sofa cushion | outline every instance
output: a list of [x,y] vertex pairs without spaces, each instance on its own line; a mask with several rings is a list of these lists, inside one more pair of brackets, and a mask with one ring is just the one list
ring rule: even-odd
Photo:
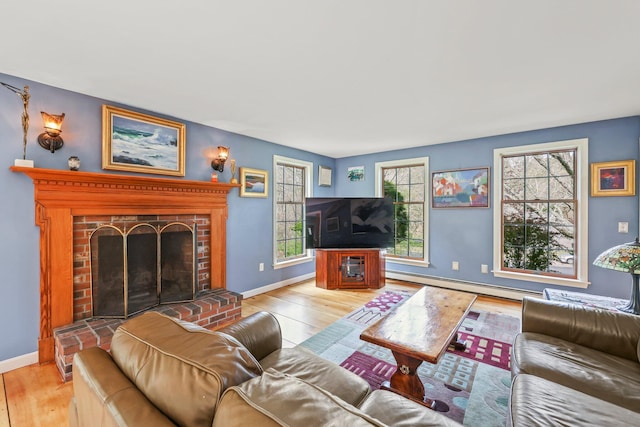
[[390,426],[399,427],[413,427],[417,426],[432,427],[453,427],[462,425],[448,418],[440,413],[390,391],[382,390],[374,390],[366,399],[360,407],[362,411],[385,424]]
[[508,426],[550,426],[626,426],[637,425],[640,414],[627,409],[536,376],[521,374],[514,378],[512,386],[507,422]]
[[332,362],[322,358],[300,346],[295,348],[285,348],[275,351],[260,361],[264,370],[272,368],[277,371],[294,376],[323,389],[339,397],[343,400],[355,406],[359,406],[370,392],[369,384],[364,379]]
[[640,364],[627,359],[602,352],[560,339],[536,333],[525,332],[518,335],[514,341],[512,349],[512,370],[515,374],[522,373],[535,375],[593,396],[633,410],[640,408]]
[[229,388],[224,394],[218,406],[213,423],[213,427],[276,426],[354,426],[383,426],[383,424],[332,394],[298,378],[269,369],[262,375],[237,386]]
[[237,385],[262,373],[262,369],[251,353],[232,337],[207,330],[194,324],[178,320],[156,312],[147,312],[124,323],[116,330],[111,343],[111,353],[115,362],[125,374],[145,395],[153,404],[178,424],[193,426],[211,426],[216,406],[224,390],[230,386]]

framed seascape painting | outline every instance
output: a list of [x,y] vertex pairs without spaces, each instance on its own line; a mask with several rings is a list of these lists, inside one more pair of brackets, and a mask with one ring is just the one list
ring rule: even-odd
[[635,160],[626,160],[624,161],[618,161],[595,163],[591,163],[591,196],[595,197],[606,196],[635,196]]
[[184,124],[103,104],[102,159],[102,165],[103,169],[177,176],[185,176],[185,136],[186,132]]
[[489,167],[484,168],[452,170],[435,172],[432,175],[432,208],[489,208]]
[[244,168],[240,168],[240,197],[268,197],[268,171],[243,167]]

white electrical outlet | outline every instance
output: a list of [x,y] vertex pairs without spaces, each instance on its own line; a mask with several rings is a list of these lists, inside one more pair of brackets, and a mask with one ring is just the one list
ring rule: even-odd
[[260,272],[264,271],[264,263],[259,263],[259,270]]
[[628,227],[628,222],[618,222],[618,232],[621,233],[627,233],[629,232]]
[[482,264],[481,267],[481,273],[488,274],[489,270],[488,269],[488,265],[484,264]]
[[457,271],[459,270],[459,262],[457,261],[453,261],[452,264],[452,270]]

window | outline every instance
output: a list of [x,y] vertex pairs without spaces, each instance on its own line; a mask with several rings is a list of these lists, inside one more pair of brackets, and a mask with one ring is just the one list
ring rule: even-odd
[[310,196],[312,185],[312,163],[278,156],[274,156],[274,264],[276,268],[310,260],[310,255],[306,249],[304,235],[304,210],[305,198]]
[[586,286],[586,255],[586,234],[587,176],[586,171],[587,139],[494,150],[494,157],[496,198],[494,220],[494,272],[498,276],[570,286]]
[[427,195],[428,173],[428,157],[394,161],[376,163],[376,196],[388,196],[394,200],[395,208],[394,218],[395,226],[395,243],[393,247],[387,249],[387,261],[421,265],[428,264],[428,199]]

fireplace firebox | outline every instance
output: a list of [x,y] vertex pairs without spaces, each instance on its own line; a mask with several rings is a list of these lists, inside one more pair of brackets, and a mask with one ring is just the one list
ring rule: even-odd
[[196,273],[195,266],[197,225],[172,222],[167,224],[138,223],[125,230],[111,224],[101,225],[91,233],[90,242],[91,293],[92,299],[92,318],[125,318],[161,304],[191,301],[195,298],[195,283]]

